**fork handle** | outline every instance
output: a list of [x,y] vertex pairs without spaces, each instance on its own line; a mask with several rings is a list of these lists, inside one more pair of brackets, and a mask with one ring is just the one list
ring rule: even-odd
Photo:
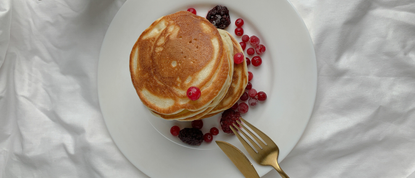
[[273,164],[270,165],[279,173],[282,178],[289,178],[289,176],[282,170],[277,161]]

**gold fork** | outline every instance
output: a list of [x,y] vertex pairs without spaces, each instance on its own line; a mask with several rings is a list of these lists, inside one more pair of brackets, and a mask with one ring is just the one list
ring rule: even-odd
[[[243,126],[238,120],[237,122],[251,137],[250,137],[239,127],[233,122],[233,127],[230,127],[233,132],[238,138],[252,158],[259,164],[262,165],[272,166],[279,173],[282,178],[290,178],[281,168],[278,163],[279,148],[268,136],[258,129],[251,124],[240,117],[244,124]],[[249,144],[235,129],[235,128],[249,141],[254,148],[252,148]],[[246,127],[244,126],[245,124],[259,136],[263,140],[261,140]],[[253,137],[257,141],[255,142],[250,138]]]

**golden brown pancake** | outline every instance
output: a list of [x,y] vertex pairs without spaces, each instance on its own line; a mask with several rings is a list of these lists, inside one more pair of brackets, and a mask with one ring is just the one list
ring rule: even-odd
[[[130,57],[130,68],[133,84],[143,104],[156,113],[167,115],[186,113],[190,111],[200,111],[208,107],[226,86],[229,75],[230,68],[223,50],[223,42],[219,33],[216,28],[210,22],[203,18],[186,11],[181,11],[176,13],[162,17],[156,21],[140,35],[132,50]],[[197,86],[201,91],[201,97],[195,101],[189,100],[186,94],[187,89],[192,86]]]
[[231,69],[228,75],[229,75],[228,82],[225,87],[215,99],[208,107],[207,109],[200,113],[194,116],[185,118],[184,119],[180,119],[180,121],[190,121],[205,118],[205,115],[209,114],[222,100],[226,95],[227,94],[232,81],[233,73],[234,62],[233,61],[233,49],[234,51],[232,40],[230,34],[224,30],[218,29],[224,42],[224,53],[225,53],[229,54],[227,55],[228,63]]
[[[155,115],[162,118],[170,120],[194,120],[198,119],[207,114],[215,107],[219,104],[219,103],[225,96],[228,90],[232,80],[233,70],[233,60],[232,56],[233,52],[233,46],[232,41],[230,37],[226,31],[218,29],[220,34],[221,34],[222,40],[225,45],[223,50],[226,55],[223,55],[223,57],[226,57],[226,60],[222,60],[227,64],[230,69],[228,73],[228,77],[227,81],[224,85],[224,86],[218,95],[211,103],[208,107],[202,109],[197,111],[192,111],[184,110],[179,113],[175,114],[168,115],[156,113],[157,112],[151,112]],[[226,65],[222,65],[223,68]]]
[[[211,112],[203,117],[204,118],[210,117],[220,112],[230,108],[237,102],[244,92],[247,84],[248,82],[248,72],[246,60],[244,60],[243,63],[239,64],[234,64],[234,68],[231,86],[230,87],[226,95],[221,101],[215,108],[211,110]],[[233,54],[232,56],[239,52],[240,52],[244,53],[238,41],[232,36],[228,33],[232,40],[234,51],[233,49]]]

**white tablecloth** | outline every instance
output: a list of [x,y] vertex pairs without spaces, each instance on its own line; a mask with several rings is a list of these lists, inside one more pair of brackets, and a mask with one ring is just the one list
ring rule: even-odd
[[[125,158],[114,144],[107,130],[98,104],[97,87],[97,64],[101,44],[109,24],[125,0],[0,0],[0,177],[8,178],[105,177],[146,177]],[[415,177],[415,70],[415,0],[343,0],[329,1],[307,0],[291,0],[310,31],[316,53],[318,68],[318,89],[314,110],[309,123],[300,141],[280,165],[292,177],[375,177]],[[264,177],[279,177],[274,170]]]

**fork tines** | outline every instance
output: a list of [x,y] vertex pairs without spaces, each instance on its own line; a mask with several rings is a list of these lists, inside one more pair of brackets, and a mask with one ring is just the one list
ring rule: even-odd
[[238,138],[239,140],[251,156],[258,164],[271,166],[284,178],[290,178],[281,168],[278,163],[279,148],[274,142],[274,141],[261,131],[247,121],[240,117],[240,120],[243,121],[243,124],[237,120],[237,124],[233,123],[234,124],[230,127],[233,132]]
[[[256,153],[267,145],[266,143],[272,140],[266,135],[261,131],[251,124],[242,118],[240,118],[243,122],[245,124],[241,124],[238,120],[237,123],[238,123],[240,127],[239,127],[234,122],[233,127],[230,127],[233,132],[248,151],[252,151]],[[243,137],[239,134],[240,133],[242,133]],[[249,129],[245,126],[246,124],[249,128]],[[243,130],[240,128],[242,126]],[[238,129],[239,133],[236,131]],[[255,132],[256,134],[252,133]],[[244,139],[246,138],[247,140]],[[246,141],[248,140],[249,142]]]

